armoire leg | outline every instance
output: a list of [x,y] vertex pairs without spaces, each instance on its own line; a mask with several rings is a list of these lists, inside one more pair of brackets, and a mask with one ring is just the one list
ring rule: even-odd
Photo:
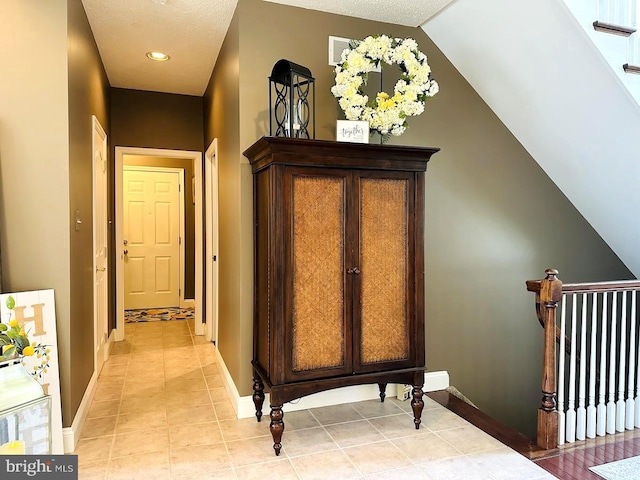
[[424,405],[422,385],[413,385],[411,405],[413,410],[414,416],[414,420],[415,428],[419,429],[421,421],[421,416]]
[[270,432],[271,432],[274,444],[273,447],[275,451],[276,455],[279,455],[282,447],[281,442],[283,432],[284,428],[282,405],[275,406],[271,404],[270,419],[271,417],[270,428]]
[[264,393],[264,385],[257,373],[254,377],[253,391],[254,390],[253,396],[253,400],[256,410],[255,414],[258,422],[262,421],[261,420],[262,414],[262,408],[265,396]]
[[380,393],[379,395],[382,403],[383,402],[384,402],[386,395],[386,388],[387,384],[385,383],[380,383],[378,384]]

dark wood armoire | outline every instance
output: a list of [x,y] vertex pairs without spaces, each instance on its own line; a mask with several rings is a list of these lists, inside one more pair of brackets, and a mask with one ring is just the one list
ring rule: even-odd
[[306,395],[338,387],[377,382],[383,402],[387,383],[411,384],[415,428],[420,424],[425,364],[424,297],[424,237],[425,171],[430,157],[440,149],[351,143],[264,136],[244,152],[252,166],[254,182],[254,315],[253,386],[257,420],[261,419],[265,384],[270,393],[270,426],[276,454],[280,452],[284,427],[282,407],[284,403]]

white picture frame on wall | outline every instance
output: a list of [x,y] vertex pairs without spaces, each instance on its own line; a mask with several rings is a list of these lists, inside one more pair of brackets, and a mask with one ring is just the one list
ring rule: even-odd
[[[32,344],[46,346],[46,352],[40,355],[27,356],[23,357],[23,364],[29,373],[42,385],[45,395],[51,395],[51,453],[55,455],[64,454],[59,363],[56,324],[54,289],[0,294],[0,320],[7,325],[10,320],[15,319],[27,335]],[[12,310],[7,305],[7,297],[13,297]]]

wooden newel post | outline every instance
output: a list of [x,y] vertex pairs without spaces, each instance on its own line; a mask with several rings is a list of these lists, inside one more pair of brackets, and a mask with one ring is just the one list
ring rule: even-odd
[[537,430],[537,445],[544,449],[556,448],[558,444],[558,417],[556,397],[556,324],[555,320],[557,303],[562,299],[562,283],[557,277],[559,271],[552,269],[545,270],[546,277],[540,282],[540,308],[544,321],[543,373],[542,382],[542,397],[541,406],[538,411]]

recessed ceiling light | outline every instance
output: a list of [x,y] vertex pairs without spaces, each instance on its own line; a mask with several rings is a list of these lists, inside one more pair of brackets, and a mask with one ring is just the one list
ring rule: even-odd
[[169,55],[166,54],[161,52],[151,51],[146,53],[146,55],[149,59],[157,61],[166,61],[170,59]]

